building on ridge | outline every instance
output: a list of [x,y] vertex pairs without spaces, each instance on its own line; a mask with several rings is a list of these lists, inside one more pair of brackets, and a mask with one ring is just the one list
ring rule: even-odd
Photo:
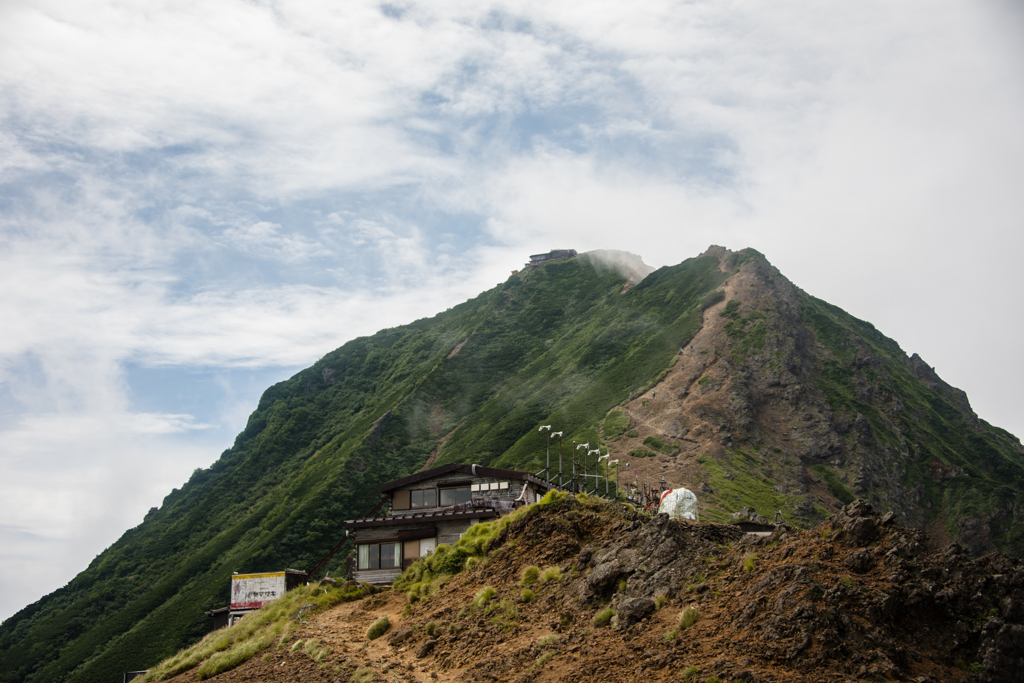
[[350,533],[356,550],[351,578],[361,582],[389,584],[409,565],[432,552],[438,544],[454,544],[469,527],[481,521],[497,518],[519,507],[536,502],[554,486],[527,472],[491,468],[475,465],[450,464],[434,468],[380,485],[379,492],[387,496],[384,514],[346,521],[345,526]]

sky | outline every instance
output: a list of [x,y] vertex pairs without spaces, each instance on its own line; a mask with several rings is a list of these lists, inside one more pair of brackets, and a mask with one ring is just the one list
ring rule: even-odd
[[982,419],[1024,435],[1018,388],[1022,386],[1020,297],[1024,286],[1024,7],[1014,0],[714,1],[370,2],[3,0],[0,14],[0,586],[0,620],[63,585],[199,467],[208,467],[233,441],[264,390],[354,337],[436,314],[503,281],[531,255],[557,248],[627,250],[656,267],[678,263],[714,245],[757,248],[796,285],[874,324],[967,393]]

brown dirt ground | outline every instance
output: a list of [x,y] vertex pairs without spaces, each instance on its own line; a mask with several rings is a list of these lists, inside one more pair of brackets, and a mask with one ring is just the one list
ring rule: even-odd
[[[770,538],[746,537],[735,545],[703,542],[719,525],[676,522],[694,539],[686,551],[689,573],[663,607],[626,630],[595,627],[591,619],[608,601],[581,603],[579,589],[590,572],[583,550],[624,543],[644,528],[624,507],[606,503],[602,509],[584,509],[573,502],[564,509],[510,525],[485,564],[457,576],[427,600],[410,605],[405,594],[393,590],[309,616],[289,642],[210,680],[459,682],[649,681],[653,683],[686,680],[687,667],[695,667],[697,681],[716,675],[724,681],[836,681],[875,680],[962,681],[970,676],[951,664],[959,649],[977,648],[976,637],[962,635],[963,625],[913,596],[942,589],[969,601],[980,570],[966,566],[963,576],[953,575],[923,533],[880,524],[866,548],[875,563],[868,571],[850,571],[849,557],[865,549],[847,540],[837,522],[804,533],[782,527]],[[519,601],[521,569],[530,565],[561,567],[563,579],[532,586],[537,598],[528,603]],[[483,585],[495,588],[498,600],[514,602],[517,615],[512,621],[468,607]],[[327,644],[331,654],[318,664],[292,646],[297,638]],[[390,634],[373,641],[364,640],[369,624],[384,614],[393,622]],[[682,608],[698,607],[702,619],[672,638]],[[432,653],[416,657],[430,621],[440,629]],[[194,671],[172,679],[177,683],[197,681]],[[751,572],[744,569],[744,558],[756,552]],[[403,643],[392,640],[406,628],[411,629]],[[540,638],[557,636],[549,646],[538,645]],[[921,576],[943,576],[947,581],[921,580]]]

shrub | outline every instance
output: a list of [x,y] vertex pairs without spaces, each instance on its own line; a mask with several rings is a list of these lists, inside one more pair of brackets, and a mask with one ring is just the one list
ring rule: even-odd
[[635,458],[653,457],[654,453],[645,449],[632,449],[628,452],[628,456]]
[[698,673],[698,669],[694,666],[689,666],[682,670],[681,676],[683,680],[687,682],[692,681],[696,677]]
[[535,597],[535,592],[528,588],[524,588],[520,595],[520,601],[526,603],[532,602]]
[[369,640],[374,640],[378,638],[388,631],[391,625],[388,616],[384,615],[372,623],[366,634],[366,638]]
[[546,583],[549,581],[559,581],[562,577],[560,569],[557,567],[549,567],[540,574],[537,581],[542,584]]
[[694,607],[688,607],[681,612],[679,622],[679,629],[684,630],[691,627],[700,620],[700,614],[698,609]]
[[632,429],[628,431],[626,435],[631,438],[634,438],[638,437],[638,432],[634,429]]
[[439,627],[435,621],[431,621],[426,624],[425,629],[425,633],[432,638],[436,637],[439,632]]
[[542,667],[549,661],[554,657],[554,653],[548,652],[540,656],[537,661],[536,666],[538,667]]
[[496,592],[494,588],[489,586],[486,586],[479,591],[478,591],[474,597],[472,604],[475,609],[480,609],[486,606],[495,596]]
[[617,592],[621,593],[626,590],[628,584],[626,579],[619,579],[617,586]]
[[668,596],[665,594],[660,594],[655,596],[654,600],[655,604],[655,609],[661,609],[668,601]]
[[670,454],[676,450],[676,444],[670,441],[666,442],[656,435],[651,435],[644,439],[643,444],[660,452]]
[[709,376],[705,375],[698,380],[698,384],[701,386],[705,386],[709,384],[713,381]]
[[520,585],[525,586],[531,585],[537,581],[540,574],[539,567],[532,565],[527,567],[523,570]]
[[743,569],[746,573],[750,573],[753,571],[756,561],[757,557],[756,553],[748,553],[743,560]]
[[629,426],[630,418],[623,410],[617,409],[610,412],[604,420],[602,431],[606,439],[618,439]]
[[735,320],[739,318],[738,310],[741,304],[740,300],[732,299],[726,305],[724,309],[720,313],[720,317],[726,317]]
[[438,546],[430,557],[433,561],[431,564],[433,569],[438,573],[449,574],[455,574],[459,573],[464,569],[466,560],[470,555],[463,547],[450,547],[443,544]]
[[593,622],[594,626],[599,628],[607,626],[611,621],[612,617],[615,616],[615,611],[610,608],[605,608],[596,614],[593,618]]
[[663,639],[667,641],[674,640],[678,634],[678,630],[672,630],[667,632],[663,635]]

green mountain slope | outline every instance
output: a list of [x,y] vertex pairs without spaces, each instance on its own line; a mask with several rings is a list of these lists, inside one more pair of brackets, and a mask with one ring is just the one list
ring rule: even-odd
[[199,471],[65,587],[16,614],[0,626],[0,681],[112,680],[124,671],[144,668],[200,637],[209,628],[203,611],[224,605],[230,573],[312,567],[344,536],[342,521],[369,511],[378,501],[377,485],[419,469],[443,436],[460,425],[438,460],[535,467],[537,422],[557,417],[568,433],[587,434],[609,408],[650,384],[671,363],[673,352],[699,328],[701,307],[714,300],[714,290],[724,277],[715,258],[705,257],[659,271],[622,295],[625,278],[607,270],[599,271],[583,258],[554,262],[511,278],[504,284],[435,317],[354,340],[288,380],[268,389],[233,446],[209,469]]
[[[584,255],[525,270],[497,287],[444,313],[349,342],[299,374],[266,390],[244,431],[210,468],[198,471],[67,585],[0,624],[0,682],[116,680],[125,671],[145,668],[200,638],[210,628],[203,611],[226,604],[230,573],[314,567],[344,536],[342,521],[369,512],[378,502],[377,486],[431,464],[462,462],[540,471],[544,442],[536,426],[553,423],[571,439],[609,446],[618,455],[643,444],[660,452],[643,459],[644,467],[677,468],[691,480],[708,484],[707,514],[723,517],[747,504],[811,524],[842,498],[860,494],[918,527],[941,522],[955,539],[979,538],[976,549],[995,547],[1021,555],[1021,527],[1012,513],[1024,488],[1024,453],[1018,440],[974,417],[964,396],[867,324],[795,289],[754,250],[732,253],[715,247],[701,256],[652,273],[636,286]],[[601,423],[617,407],[618,432],[602,441]],[[345,559],[339,554],[325,568],[336,572]],[[657,386],[659,401],[649,407],[645,397]],[[693,343],[693,357],[679,355],[680,347]]]

